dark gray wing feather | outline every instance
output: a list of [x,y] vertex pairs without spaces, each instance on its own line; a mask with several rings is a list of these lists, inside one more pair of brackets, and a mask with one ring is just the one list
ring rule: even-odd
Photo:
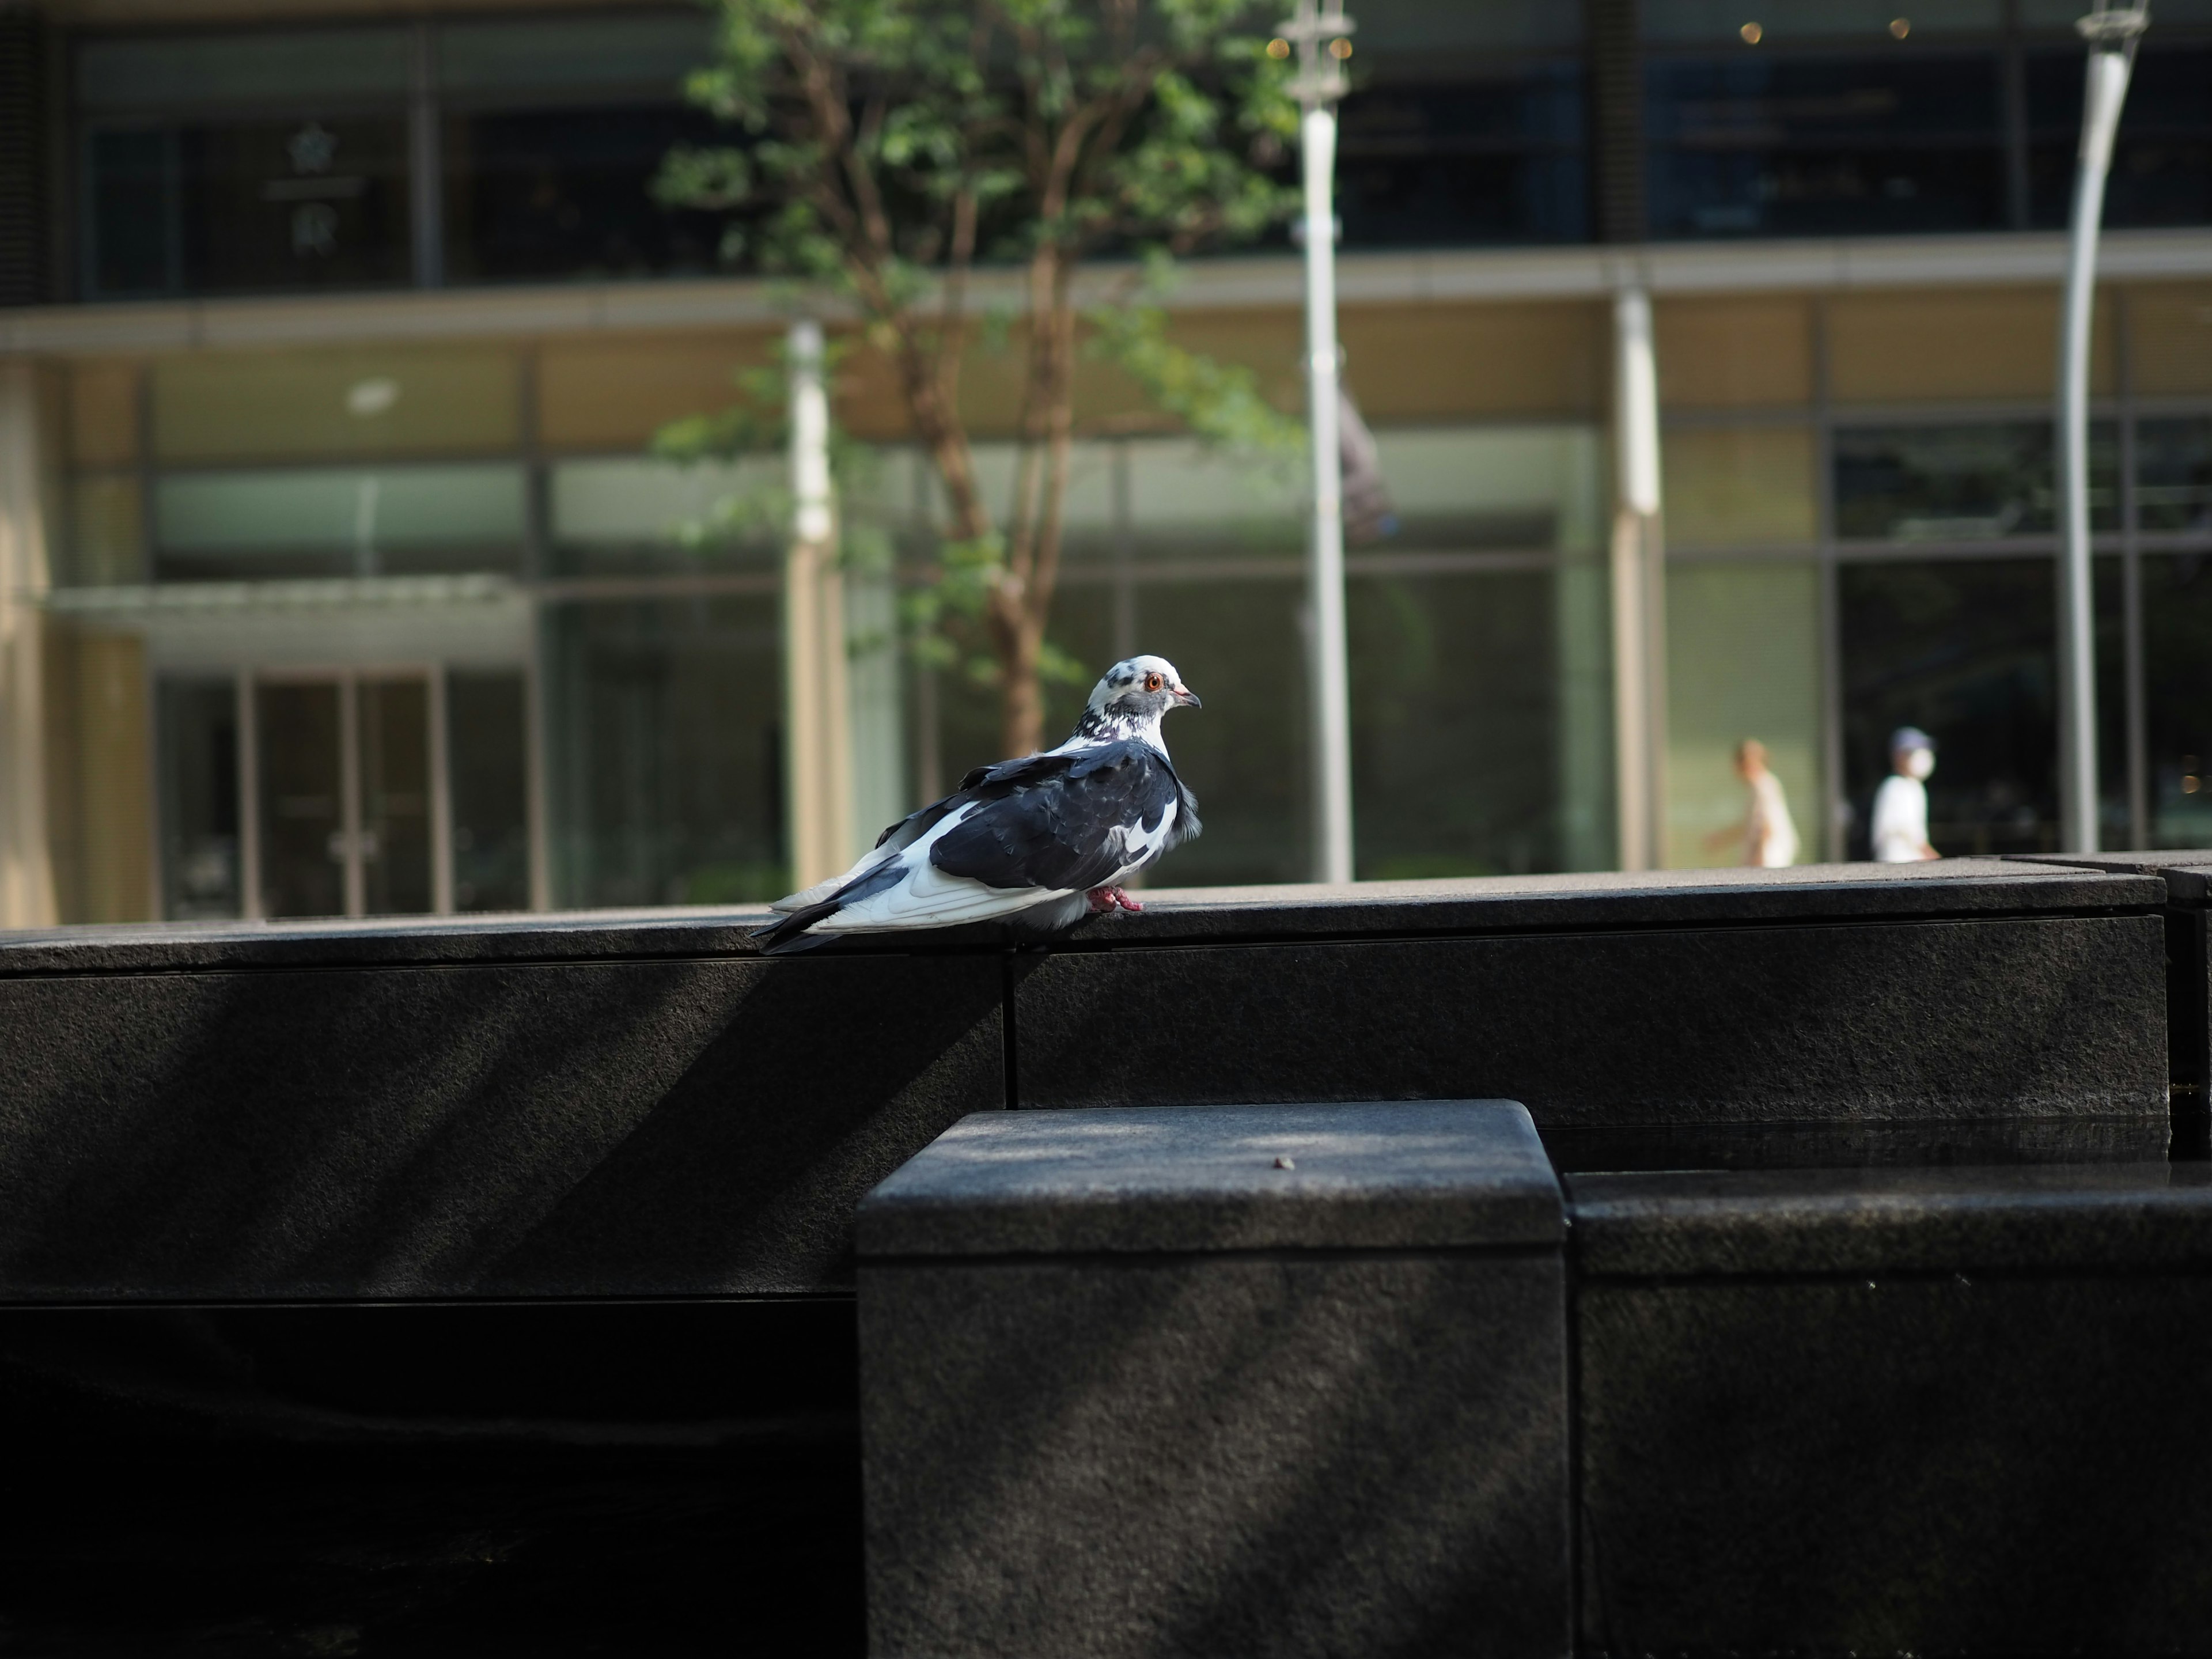
[[932,847],[931,861],[948,874],[975,879],[995,888],[1083,890],[1109,882],[1127,862],[1117,830],[1156,830],[1171,804],[1180,808],[1190,799],[1168,758],[1146,743],[1127,740],[1059,756],[1031,757],[1060,763],[1048,769],[1017,762],[989,769],[969,793],[987,801]]

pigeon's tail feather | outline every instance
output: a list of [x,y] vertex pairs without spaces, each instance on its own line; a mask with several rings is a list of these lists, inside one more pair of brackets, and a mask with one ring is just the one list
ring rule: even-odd
[[763,954],[787,954],[813,947],[824,942],[824,938],[806,933],[813,924],[837,913],[843,907],[842,900],[834,898],[796,910],[780,918],[776,922],[752,933],[749,938],[761,946]]

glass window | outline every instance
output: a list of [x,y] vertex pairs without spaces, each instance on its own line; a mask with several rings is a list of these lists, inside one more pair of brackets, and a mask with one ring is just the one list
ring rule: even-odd
[[447,755],[453,817],[453,905],[459,912],[522,910],[530,904],[530,854],[527,802],[526,688],[522,675],[510,672],[455,672],[447,677]]
[[1872,57],[1786,56],[1759,49],[1716,58],[1654,58],[1645,69],[1651,234],[1662,237],[1887,234],[1996,228],[2005,212],[1997,58],[1992,53],[1898,52]]
[[132,476],[91,475],[78,478],[73,485],[71,525],[74,559],[69,581],[76,586],[107,586],[144,581],[140,486]]
[[2212,534],[2212,418],[2198,417],[2142,420],[2137,426],[2137,511],[2140,527],[2146,531]]
[[329,28],[294,33],[205,32],[150,37],[87,40],[77,48],[75,90],[81,108],[96,112],[207,110],[228,112],[240,106],[404,100],[409,88],[409,40],[405,29],[388,27]]
[[548,617],[551,834],[556,903],[573,907],[758,902],[786,893],[778,602],[770,596],[560,605]]
[[161,580],[245,579],[275,576],[410,574],[516,568],[523,528],[525,489],[522,467],[501,463],[380,469],[302,468],[279,471],[173,474],[156,485],[157,574]]
[[162,464],[251,461],[360,455],[383,457],[510,450],[519,444],[520,431],[519,380],[514,356],[499,349],[470,345],[426,348],[337,349],[312,352],[194,354],[162,361],[153,372],[155,449]]
[[407,282],[411,270],[405,130],[402,115],[311,108],[295,115],[92,132],[86,152],[88,223],[87,274],[92,298],[118,298],[177,292],[276,291],[390,286]]
[[574,573],[656,567],[691,570],[709,561],[726,565],[734,558],[755,568],[780,551],[787,499],[785,465],[781,457],[762,456],[738,463],[704,462],[688,465],[643,457],[603,458],[562,462],[551,468],[550,498],[556,562],[563,572]]
[[712,20],[693,10],[591,17],[532,17],[526,21],[447,22],[437,31],[436,76],[441,91],[464,94],[539,92],[557,95],[579,90],[628,86],[648,88],[672,100],[686,76],[708,61],[714,37]]
[[1745,849],[1739,834],[1748,808],[1746,787],[1735,773],[1735,748],[1742,738],[1756,738],[1766,747],[1769,767],[1781,782],[1799,840],[1801,863],[1824,859],[1819,571],[1808,562],[1748,561],[1669,565],[1665,598],[1668,650],[1667,866],[1675,869],[1741,864]]
[[576,108],[476,111],[453,114],[444,122],[444,201],[447,270],[456,282],[616,278],[703,273],[717,270],[724,218],[713,213],[670,210],[653,198],[649,186],[665,156],[678,143],[712,143],[728,140],[703,113],[667,100]]
[[[1939,744],[1937,769],[1929,783],[1931,843],[1947,855],[2049,852],[2058,848],[2054,561],[2038,558],[1846,563],[1839,572],[1846,796],[1852,815],[1851,857],[1869,857],[1867,829],[1874,793],[1889,770],[1889,733],[1907,723],[1928,731]],[[2107,820],[2124,824],[2119,792],[2117,559],[2101,559],[2098,574],[2100,748]]]
[[1396,65],[1346,98],[1342,105],[1338,186],[1346,243],[1354,247],[1582,241],[1589,234],[1583,71],[1578,60],[1479,70]]
[[235,684],[228,679],[164,678],[157,683],[156,701],[161,884],[165,915],[173,921],[232,917],[240,915],[238,700]]
[[[2041,421],[1946,426],[1891,426],[1838,429],[1834,437],[1837,530],[1846,539],[1973,542],[2052,532],[2054,503],[2051,427]],[[2091,433],[2091,511],[2093,528],[2117,528],[2117,434],[2110,422],[2094,422]]]
[[2212,844],[2212,557],[2201,552],[2146,556],[2142,562],[2146,744],[2152,845],[2163,848],[2199,848]]
[[1814,434],[1802,426],[1729,428],[1686,428],[1667,430],[1662,445],[1664,510],[1668,542],[1682,547],[1730,547],[1808,543],[1815,539],[1817,512]]
[[[2201,225],[2212,222],[2212,100],[2205,92],[2212,76],[2212,46],[2182,44],[2147,34],[2131,76],[2106,191],[2104,223],[2115,228]],[[2027,64],[2031,217],[2037,225],[2060,227],[2068,222],[2075,178],[2084,80],[2083,53],[2077,41],[2068,50],[2029,54]]]
[[345,877],[347,834],[341,687],[327,683],[257,684],[253,691],[259,788],[258,802],[261,915],[272,918],[335,916],[347,914]]
[[1430,578],[1370,575],[1348,584],[1358,871],[1364,879],[1522,872],[1560,868],[1559,726],[1551,573],[1538,569],[1522,573]]

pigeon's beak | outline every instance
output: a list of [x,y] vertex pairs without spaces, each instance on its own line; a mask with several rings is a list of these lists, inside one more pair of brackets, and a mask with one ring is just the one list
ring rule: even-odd
[[1172,695],[1177,706],[1202,708],[1203,705],[1199,696],[1186,687],[1179,684],[1174,688]]

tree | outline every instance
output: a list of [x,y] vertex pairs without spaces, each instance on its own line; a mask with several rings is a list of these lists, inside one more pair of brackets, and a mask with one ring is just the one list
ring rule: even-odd
[[[1282,442],[1284,425],[1245,372],[1175,346],[1152,298],[1175,257],[1255,234],[1290,211],[1293,194],[1271,174],[1297,123],[1285,59],[1270,56],[1265,35],[1241,32],[1248,0],[721,0],[715,61],[692,78],[690,96],[737,129],[731,143],[672,153],[658,185],[664,202],[728,212],[724,252],[835,290],[857,314],[864,338],[890,356],[913,429],[942,484],[946,512],[939,580],[920,595],[922,628],[940,652],[964,647],[996,684],[1007,754],[1042,745],[1043,676],[1059,665],[1047,636],[1058,577],[1079,352],[1103,353],[1133,375],[1162,410],[1209,438]],[[984,498],[958,397],[963,361],[986,338],[1023,355],[1015,485],[1003,507]],[[1079,310],[1074,283],[1080,264],[1104,252],[1128,261],[1106,303]],[[978,313],[976,273],[994,264],[1018,272],[1018,300],[1004,313]]]

